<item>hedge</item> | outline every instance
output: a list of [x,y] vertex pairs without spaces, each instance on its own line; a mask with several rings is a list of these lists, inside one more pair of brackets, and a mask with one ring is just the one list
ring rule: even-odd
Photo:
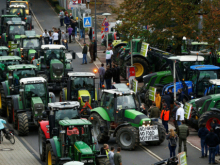
[[65,9],[57,4],[55,7],[55,10],[59,15],[60,11],[61,10],[65,11]]
[[51,5],[54,7],[57,5],[59,5],[59,1],[57,0],[50,0]]

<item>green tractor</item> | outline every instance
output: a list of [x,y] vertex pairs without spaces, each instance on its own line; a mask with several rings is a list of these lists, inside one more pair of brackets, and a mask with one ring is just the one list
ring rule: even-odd
[[[21,63],[21,58],[16,56],[0,56],[0,83],[6,80],[7,78],[7,72],[8,74],[7,66],[12,65],[16,65]],[[1,110],[1,105],[0,108]]]
[[[102,94],[100,107],[92,109],[89,119],[92,123],[94,129],[94,133],[100,143],[107,143],[111,136],[116,137],[116,142],[122,149],[127,150],[134,150],[139,144],[139,142],[145,142],[149,145],[160,145],[165,139],[165,129],[161,123],[157,122],[157,119],[151,119],[141,112],[143,112],[140,101],[139,94],[136,94],[132,91],[124,84],[115,84],[115,89],[107,90],[103,90]],[[147,130],[153,131],[150,134]]]
[[49,104],[47,103],[55,102],[56,99],[54,94],[48,91],[47,83],[45,79],[41,77],[32,77],[28,78],[24,78],[20,79],[19,95],[12,95],[12,97],[8,104],[9,111],[12,111],[13,119],[13,127],[18,130],[18,134],[19,136],[23,136],[28,135],[29,131],[29,127],[34,126],[39,126],[39,121],[41,121],[42,120],[43,112],[48,109],[47,105]]
[[11,65],[7,67],[7,75],[6,73],[7,78],[8,79],[2,82],[0,87],[1,91],[1,101],[2,109],[0,109],[0,115],[5,116],[7,116],[7,119],[9,123],[11,123],[13,118],[13,114],[12,109],[11,109],[8,107],[9,103],[11,100],[13,95],[15,95],[19,94],[19,89],[20,85],[19,80],[22,78],[32,77],[36,77],[37,75],[37,67],[33,65],[29,64],[21,64],[17,65]]
[[17,47],[17,50],[15,54],[21,57],[24,63],[32,63],[33,59],[34,61],[35,54],[39,52],[42,44],[42,36],[40,35],[36,35],[35,31],[25,31],[25,35],[21,35],[20,40],[20,44],[18,49]]
[[[33,64],[37,66],[38,70],[40,76],[45,78],[47,80],[48,84],[48,88],[52,90],[60,90],[64,87],[66,87],[66,83],[68,75],[67,76],[68,72],[74,71],[73,70],[70,59],[66,59],[65,52],[66,49],[65,46],[61,45],[42,45],[41,48],[40,55],[39,59],[37,56],[33,61]],[[38,54],[35,55],[38,56]]]
[[67,83],[67,88],[63,88],[61,92],[60,93],[60,101],[69,101],[71,100],[80,102],[80,107],[82,108],[84,107],[85,108],[88,106],[94,108],[98,106],[97,93],[95,86],[95,74],[90,72],[72,72],[68,73],[68,75],[69,77]]
[[206,127],[210,130],[211,126],[211,123],[213,119],[217,119],[218,123],[220,123],[220,114],[218,109],[220,109],[220,81],[219,79],[215,79],[213,80],[209,80],[209,85],[205,88],[204,89],[204,95],[203,97],[191,100],[187,103],[189,103],[192,105],[191,109],[191,113],[190,118],[191,119],[187,120],[188,124],[194,128],[197,129],[201,126],[202,123],[206,123]]
[[1,34],[6,32],[6,23],[9,21],[17,20],[18,21],[22,21],[21,18],[16,15],[1,15],[0,18],[1,18],[0,31],[0,36]]
[[9,48],[5,46],[0,46],[0,56],[7,56],[8,54]]

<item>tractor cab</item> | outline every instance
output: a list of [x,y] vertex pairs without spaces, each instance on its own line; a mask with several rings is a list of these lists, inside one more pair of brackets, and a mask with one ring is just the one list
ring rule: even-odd
[[189,44],[190,50],[190,54],[193,55],[199,55],[206,56],[210,56],[211,54],[212,53],[210,48],[213,46],[210,44],[207,43],[209,42],[191,42],[190,46]]
[[5,46],[0,46],[0,56],[7,56],[8,54],[9,48]]
[[22,21],[21,18],[16,15],[2,15],[1,18],[0,33],[1,34],[6,32],[6,25],[8,21],[14,21],[14,20],[18,21]]
[[205,89],[204,96],[210,95],[213,94],[219,94],[220,92],[220,79],[211,79],[210,81],[209,79],[209,84],[207,88]]
[[11,5],[15,6],[19,6],[17,5],[21,6],[25,6],[25,12],[28,16],[30,13],[29,2],[27,1],[10,1],[10,7]]
[[97,93],[95,87],[95,74],[90,72],[72,72],[68,73],[69,78],[68,81],[67,98],[68,96],[70,97],[66,99],[69,100],[79,101],[82,108],[84,106],[86,102],[90,102],[88,103],[93,107],[97,106]]

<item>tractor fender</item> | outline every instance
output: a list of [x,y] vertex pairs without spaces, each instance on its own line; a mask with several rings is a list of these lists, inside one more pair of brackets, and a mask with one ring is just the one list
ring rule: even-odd
[[114,132],[113,137],[115,137],[117,132],[121,127],[126,126],[130,126],[132,124],[128,123],[124,123],[118,126],[117,127]]
[[212,111],[220,112],[220,109],[216,108],[210,108],[211,112]]
[[[141,58],[149,64],[149,62],[146,57],[143,56],[139,54],[133,54],[133,57],[137,57]],[[127,55],[124,60],[126,61],[130,59],[131,57],[131,55]]]
[[53,92],[49,92],[50,102],[51,103],[56,102],[56,98],[54,93]]
[[114,46],[114,49],[117,49],[118,47],[125,46],[128,44],[124,42],[122,42]]
[[105,109],[101,107],[98,107],[93,109],[92,108],[91,113],[96,113],[100,115],[103,119],[107,121],[111,121],[108,114]]
[[15,111],[19,113],[22,112],[26,112],[26,110],[23,110],[23,104],[21,100],[19,99],[19,95],[12,95],[12,98],[14,110]]
[[[40,122],[39,122],[41,130],[42,130],[47,140],[48,138],[49,140],[50,136],[49,132],[46,126],[49,126],[49,121],[42,121]],[[48,132],[47,133],[47,131],[48,131]]]
[[57,152],[55,143],[54,139],[47,139],[47,141],[46,142],[51,144],[55,157],[57,157]]
[[4,81],[3,83],[2,81],[2,85],[6,98],[10,93],[10,91],[8,85],[8,81]]

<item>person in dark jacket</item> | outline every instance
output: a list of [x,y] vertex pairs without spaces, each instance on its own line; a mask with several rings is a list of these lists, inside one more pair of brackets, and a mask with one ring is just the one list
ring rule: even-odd
[[205,142],[209,148],[209,163],[210,165],[212,161],[212,164],[217,164],[215,161],[215,155],[216,147],[219,143],[219,139],[217,135],[215,134],[213,128],[210,128],[210,133],[206,136],[205,141]]
[[109,146],[108,144],[104,144],[102,148],[100,150],[100,154],[103,155],[107,155],[108,158]]
[[159,118],[160,116],[160,111],[158,107],[156,107],[156,103],[154,102],[153,101],[152,105],[148,110],[149,113],[150,111],[150,118]]
[[61,31],[59,27],[58,29],[58,44],[60,44],[61,36]]
[[177,93],[178,93],[178,99],[177,100],[182,103],[183,103],[184,94],[182,90],[183,89],[179,89]]
[[[202,156],[200,158],[208,157],[207,156],[207,144],[205,143],[205,139],[206,137],[209,133],[208,129],[204,126],[206,125],[204,122],[198,132],[198,136],[200,137],[201,141],[201,148]],[[205,149],[205,154],[204,152]]]
[[189,134],[189,130],[187,125],[186,125],[184,120],[183,120],[181,125],[178,126],[177,133],[179,137],[179,148],[178,153],[181,153],[182,151],[182,142],[184,145],[184,150],[186,153],[187,156],[187,149],[186,144],[187,138]]
[[64,18],[64,22],[66,25],[66,31],[70,23],[70,19],[68,14],[66,14],[66,16]]
[[166,92],[168,91],[165,91],[163,96],[161,97],[162,101],[164,99],[167,105],[167,108],[171,109],[170,108],[171,99],[170,95]]
[[94,50],[93,54],[94,52],[93,57],[93,61],[96,61],[97,55],[97,43],[95,39],[93,40],[94,46]]
[[115,66],[115,64],[111,65],[113,66],[111,69],[112,73],[113,81],[114,82],[116,83],[117,79],[117,70]]
[[174,125],[177,131],[178,128],[178,125],[176,119],[176,113],[178,108],[177,103],[177,101],[174,102],[174,107],[172,111],[171,112],[173,119]]
[[93,63],[93,59],[95,58],[93,58],[94,50],[94,44],[91,40],[89,46],[89,50],[91,61],[88,63]]
[[83,57],[83,61],[81,65],[86,64],[87,64],[87,52],[88,52],[86,43],[84,43],[84,46],[82,51]]
[[92,31],[92,27],[90,27],[88,35],[90,40],[91,42],[92,40],[92,35],[93,35]]
[[169,94],[171,99],[170,102],[170,109],[171,111],[174,107],[174,95],[171,88],[169,88]]
[[106,68],[106,72],[105,73],[104,78],[106,82],[106,87],[107,89],[111,89],[111,82],[112,74],[109,64]]
[[[216,119],[213,119],[212,123],[211,124],[211,125],[213,129],[215,134],[220,138],[220,125],[218,124]],[[220,153],[219,150],[219,145],[217,145],[216,148],[216,154],[215,152],[216,155]]]
[[120,80],[120,68],[117,63],[115,64],[117,71],[117,79],[116,83],[121,83]]

